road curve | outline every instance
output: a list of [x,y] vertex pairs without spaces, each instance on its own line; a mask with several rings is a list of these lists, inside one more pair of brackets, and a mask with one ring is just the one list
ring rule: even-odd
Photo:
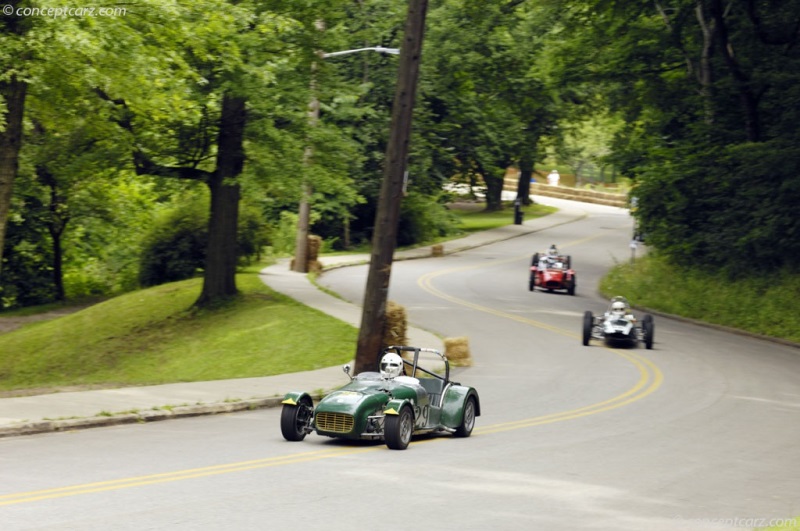
[[[623,209],[590,205],[570,207],[586,209],[586,218],[540,232],[443,257],[398,262],[393,265],[390,298],[404,305],[413,324],[449,337],[467,336],[475,365],[457,369],[455,378],[479,390],[483,413],[472,436],[464,440],[445,436],[414,440],[405,452],[392,451],[378,443],[345,443],[311,434],[301,444],[284,441],[279,430],[280,409],[275,409],[70,433],[14,437],[0,441],[0,521],[3,531],[37,529],[125,530],[156,529],[183,530],[302,529],[334,531],[376,527],[390,531],[422,526],[443,529],[663,531],[748,528],[800,514],[798,430],[800,363],[797,349],[657,316],[654,350],[581,346],[580,327],[583,310],[601,311],[606,303],[595,293],[597,281],[613,263],[630,259],[631,220]],[[527,290],[527,273],[531,255],[554,243],[570,256],[580,279],[576,296]],[[327,272],[319,281],[359,305],[367,267],[357,266]]]

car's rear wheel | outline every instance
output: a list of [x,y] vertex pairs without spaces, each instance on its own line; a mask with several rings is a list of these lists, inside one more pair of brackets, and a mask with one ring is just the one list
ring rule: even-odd
[[582,343],[584,346],[588,346],[591,338],[592,329],[594,325],[594,317],[591,311],[585,311],[583,319],[583,326]]
[[385,417],[384,430],[384,437],[388,448],[396,450],[403,450],[407,448],[410,442],[413,431],[414,420],[410,406],[404,406],[397,415],[388,415]]
[[653,345],[654,337],[654,323],[653,318],[650,314],[646,314],[643,318],[643,325],[644,338],[646,349],[652,349]]
[[531,265],[532,266],[538,266],[539,258],[539,253],[535,253],[532,258]]
[[571,256],[569,255],[566,256],[565,264],[567,269],[571,269]]
[[469,437],[474,429],[477,408],[475,398],[471,395],[467,400],[464,406],[463,417],[461,424],[455,431],[455,436],[460,437]]
[[284,404],[281,414],[281,431],[284,438],[289,441],[302,441],[305,437],[307,433],[306,428],[309,426],[313,411],[312,401],[307,397],[303,397],[298,401],[297,405]]

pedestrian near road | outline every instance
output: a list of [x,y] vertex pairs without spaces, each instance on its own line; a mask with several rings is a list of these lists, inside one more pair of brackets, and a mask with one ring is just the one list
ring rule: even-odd
[[560,176],[557,170],[553,169],[547,178],[548,182],[549,185],[554,186],[558,186],[559,184]]

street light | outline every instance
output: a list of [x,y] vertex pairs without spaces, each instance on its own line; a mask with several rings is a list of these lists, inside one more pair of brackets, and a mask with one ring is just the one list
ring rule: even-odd
[[[313,150],[310,145],[305,148],[303,161],[304,165],[304,171],[301,198],[298,210],[298,220],[293,271],[304,273],[308,272],[308,236],[310,221],[310,201],[311,191],[307,176]],[[319,117],[319,102],[316,96],[316,82],[315,78],[316,62],[311,65],[311,87],[312,96],[309,106],[309,124],[312,128],[317,124]],[[377,46],[327,53],[319,53],[320,58],[326,58],[339,56],[366,51],[372,51],[384,54],[398,55],[401,50],[394,48],[388,48]]]

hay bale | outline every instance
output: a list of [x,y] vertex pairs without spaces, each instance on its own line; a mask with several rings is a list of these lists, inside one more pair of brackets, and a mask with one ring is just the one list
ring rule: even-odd
[[307,239],[308,245],[307,259],[309,263],[317,261],[319,256],[319,252],[322,246],[322,238],[317,235],[308,235]]
[[473,365],[469,345],[468,337],[457,337],[453,338],[444,338],[445,354],[452,365],[468,367]]
[[440,257],[444,255],[444,246],[441,244],[435,244],[437,245],[433,245],[431,249],[433,258],[434,257]]
[[408,342],[407,337],[407,320],[406,311],[404,307],[392,301],[387,301],[385,316],[386,319],[382,337],[382,348],[394,345],[398,345],[407,346]]

